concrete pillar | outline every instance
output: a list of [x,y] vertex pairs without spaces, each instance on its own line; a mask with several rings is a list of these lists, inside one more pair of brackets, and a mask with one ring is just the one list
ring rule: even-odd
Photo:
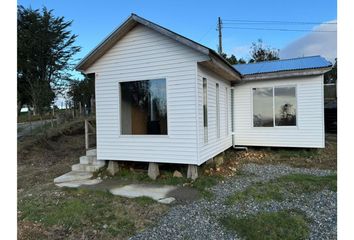
[[157,163],[154,163],[150,162],[148,168],[148,175],[151,179],[156,180],[156,178],[160,175],[159,171],[159,167]]
[[107,169],[108,173],[113,176],[119,171],[119,166],[117,161],[109,161]]
[[198,166],[196,165],[188,165],[187,176],[187,178],[192,178],[190,179],[194,180],[198,178]]

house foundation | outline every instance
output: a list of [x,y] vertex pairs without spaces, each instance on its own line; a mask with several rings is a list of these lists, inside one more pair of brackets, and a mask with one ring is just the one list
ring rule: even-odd
[[109,161],[107,169],[108,173],[113,176],[119,171],[119,166],[117,161]]
[[151,179],[156,180],[156,178],[160,175],[159,171],[159,167],[157,163],[154,163],[150,162],[149,164],[148,171],[148,175]]

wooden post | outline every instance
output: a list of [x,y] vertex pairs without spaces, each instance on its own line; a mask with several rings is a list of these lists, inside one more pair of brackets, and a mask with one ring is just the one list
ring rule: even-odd
[[81,102],[79,102],[79,115],[81,118],[82,114],[82,109]]
[[89,120],[85,119],[85,147],[87,151],[89,147],[89,140],[88,125],[88,121]]

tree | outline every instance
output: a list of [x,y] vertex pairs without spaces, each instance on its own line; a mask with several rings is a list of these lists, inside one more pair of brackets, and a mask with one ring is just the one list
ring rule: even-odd
[[332,68],[329,72],[325,73],[324,78],[324,82],[325,84],[332,83],[336,83],[337,81],[337,59],[336,57],[335,62]]
[[19,4],[17,13],[18,53],[18,68],[17,72],[18,94],[18,108],[20,109],[25,104],[32,107],[35,113],[41,114],[44,110],[50,106],[55,97],[55,93],[62,90],[66,83],[71,77],[69,73],[72,68],[71,58],[80,50],[80,47],[74,45],[77,35],[72,34],[68,29],[71,25],[73,21],[65,21],[64,17],[57,17],[53,16],[53,10],[48,10],[44,7],[40,13],[39,9],[34,10],[30,8],[25,8]]
[[251,58],[249,62],[251,63],[254,62],[268,61],[273,60],[278,60],[279,58],[279,50],[277,49],[271,49],[271,48],[264,45],[262,39],[258,39],[258,41],[257,42],[253,42],[251,47],[250,52]]
[[88,109],[91,109],[91,98],[95,98],[95,82],[94,75],[88,74],[90,75],[85,75],[85,79],[81,80],[72,81],[69,88],[68,95],[71,99],[73,103],[75,108],[78,108],[79,105]]
[[239,64],[243,64],[247,62],[243,59],[242,58],[238,59],[232,54],[229,58],[226,53],[222,53],[221,56],[232,65]]

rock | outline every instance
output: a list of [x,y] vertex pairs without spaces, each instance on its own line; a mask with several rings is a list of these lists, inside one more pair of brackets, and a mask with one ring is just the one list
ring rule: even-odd
[[219,167],[223,164],[224,160],[224,153],[225,152],[221,153],[214,157],[214,162],[216,167]]
[[176,170],[175,170],[173,174],[173,178],[174,177],[180,178],[183,177],[182,173]]
[[171,197],[167,197],[169,198],[163,198],[158,200],[159,203],[168,204],[173,203],[171,202],[175,201],[175,198]]
[[119,171],[119,166],[117,161],[109,161],[109,163],[107,169],[108,173],[113,176]]

